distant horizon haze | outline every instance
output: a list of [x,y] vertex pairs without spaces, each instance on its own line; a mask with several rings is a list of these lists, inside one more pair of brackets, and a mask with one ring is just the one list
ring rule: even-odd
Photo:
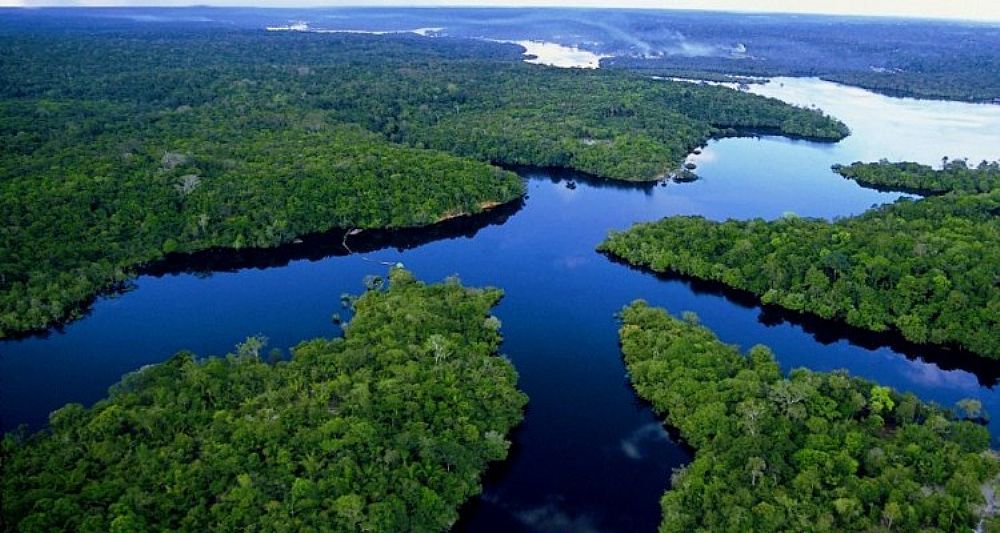
[[868,0],[864,2],[836,0],[761,0],[751,3],[735,0],[626,0],[619,2],[604,0],[576,0],[569,2],[550,0],[476,0],[466,1],[444,0],[417,0],[405,3],[398,0],[368,0],[341,2],[302,0],[291,2],[278,2],[262,0],[0,0],[0,7],[196,7],[297,8],[335,8],[380,7],[388,8],[419,7],[427,8],[440,7],[456,8],[465,7],[530,8],[580,8],[694,10],[751,13],[892,17],[977,21],[994,23],[1000,21],[1000,2],[980,0]]

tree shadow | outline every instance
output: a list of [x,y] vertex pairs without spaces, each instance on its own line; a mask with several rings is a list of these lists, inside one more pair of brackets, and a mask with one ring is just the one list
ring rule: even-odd
[[908,340],[896,331],[874,332],[853,326],[837,320],[829,320],[810,314],[799,313],[776,306],[761,303],[759,297],[750,292],[732,288],[719,282],[704,280],[672,272],[657,272],[646,267],[636,266],[608,253],[602,253],[612,262],[642,273],[650,274],[663,281],[680,282],[689,288],[694,294],[722,297],[728,302],[745,309],[759,309],[758,322],[767,327],[774,327],[788,323],[799,327],[822,345],[829,345],[846,340],[851,345],[871,351],[886,347],[910,360],[918,360],[930,363],[945,371],[960,370],[974,374],[981,386],[991,388],[1000,383],[1000,360],[990,359],[956,346],[924,344],[918,344]]
[[453,218],[429,226],[397,229],[367,229],[356,233],[349,229],[338,228],[323,232],[304,235],[292,242],[271,248],[249,248],[237,250],[228,248],[214,248],[188,254],[172,254],[139,270],[139,274],[157,277],[179,274],[195,274],[208,276],[216,272],[233,272],[245,269],[265,269],[285,266],[294,261],[304,260],[317,261],[332,257],[373,252],[391,248],[401,252],[434,242],[464,238],[471,239],[484,228],[502,225],[523,207],[525,199],[518,199],[480,213]]
[[62,334],[68,325],[86,317],[92,312],[94,303],[100,298],[114,298],[135,289],[135,278],[139,276],[161,277],[185,274],[208,277],[217,272],[234,272],[246,269],[265,269],[285,266],[292,262],[301,260],[318,261],[331,257],[368,253],[391,248],[401,252],[437,241],[465,238],[470,239],[484,228],[501,225],[524,207],[524,198],[520,198],[480,213],[453,218],[424,227],[364,230],[358,233],[349,235],[350,229],[338,228],[302,236],[289,243],[270,248],[212,248],[192,253],[169,254],[162,259],[137,268],[133,278],[107,288],[83,303],[71,317],[44,329],[11,334],[2,341],[15,341],[30,338],[47,338],[54,334]]

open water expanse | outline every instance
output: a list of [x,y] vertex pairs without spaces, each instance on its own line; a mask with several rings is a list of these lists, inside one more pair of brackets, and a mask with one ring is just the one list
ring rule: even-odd
[[[1000,421],[999,363],[975,357],[908,345],[889,335],[872,335],[817,320],[802,319],[756,305],[752,299],[706,284],[649,274],[612,261],[593,250],[609,231],[675,214],[699,214],[712,219],[778,217],[785,213],[828,218],[853,215],[901,196],[862,188],[830,172],[830,164],[884,158],[939,164],[942,157],[1000,158],[1000,107],[892,98],[813,79],[778,79],[751,90],[803,105],[815,104],[848,123],[854,135],[837,144],[824,144],[773,137],[730,138],[711,142],[694,160],[703,179],[694,183],[639,186],[589,180],[573,174],[533,169],[521,170],[530,191],[522,203],[426,230],[349,237],[352,248],[369,251],[347,255],[336,234],[273,250],[199,256],[138,278],[132,292],[98,300],[87,317],[50,334],[0,343],[0,423],[5,431],[24,423],[34,430],[43,427],[50,411],[68,402],[94,403],[123,375],[186,348],[203,355],[223,354],[249,335],[264,334],[272,347],[285,349],[307,338],[340,334],[329,318],[340,311],[340,294],[361,292],[363,276],[387,272],[377,261],[400,262],[428,283],[457,273],[466,285],[502,287],[507,295],[494,312],[503,322],[503,352],[513,360],[530,401],[525,420],[514,433],[511,457],[488,472],[483,496],[465,507],[459,530],[653,531],[659,520],[659,498],[668,485],[671,470],[690,460],[690,451],[674,441],[630,389],[618,349],[615,311],[638,297],[677,313],[691,309],[725,341],[748,348],[757,343],[771,345],[785,370],[801,366],[822,370],[842,368],[948,406],[965,397],[977,398]],[[996,443],[1000,422],[990,427]]]

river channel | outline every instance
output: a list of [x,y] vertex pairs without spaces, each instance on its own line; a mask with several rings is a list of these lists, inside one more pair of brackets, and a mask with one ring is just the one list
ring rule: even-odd
[[[784,370],[802,366],[822,371],[841,368],[947,406],[965,397],[978,398],[1000,420],[1000,364],[969,355],[910,345],[890,335],[873,335],[818,320],[804,319],[757,305],[752,298],[693,280],[652,275],[609,260],[593,250],[609,231],[675,214],[698,214],[715,220],[796,215],[830,218],[853,215],[902,195],[865,189],[830,172],[830,164],[884,158],[940,164],[941,157],[1000,158],[1000,107],[895,98],[813,79],[778,79],[750,90],[802,105],[816,105],[846,122],[854,134],[840,143],[818,143],[767,136],[713,140],[693,160],[702,180],[683,184],[629,185],[589,179],[566,172],[524,168],[529,193],[522,203],[426,230],[352,236],[357,253],[346,254],[337,236],[318,236],[274,250],[203,256],[138,277],[131,292],[98,299],[87,317],[45,335],[0,342],[0,424],[4,431],[24,423],[34,430],[43,427],[49,412],[68,402],[94,403],[125,373],[161,361],[182,348],[204,355],[225,353],[248,335],[265,334],[271,347],[285,349],[305,339],[340,334],[329,318],[340,309],[340,294],[361,292],[365,274],[386,274],[382,262],[400,262],[428,283],[456,273],[466,285],[502,287],[506,296],[494,312],[502,320],[503,352],[514,362],[530,400],[524,423],[514,433],[511,457],[488,472],[483,495],[464,507],[459,530],[616,531],[654,530],[659,520],[659,497],[668,486],[671,470],[690,461],[690,451],[668,434],[630,389],[618,349],[615,311],[638,297],[676,313],[691,309],[725,341],[748,348],[760,342],[772,347]],[[990,425],[996,446],[1000,421]]]

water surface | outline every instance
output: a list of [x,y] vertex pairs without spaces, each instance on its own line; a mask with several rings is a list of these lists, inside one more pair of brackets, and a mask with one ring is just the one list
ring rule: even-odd
[[600,59],[608,56],[599,54],[573,46],[569,46],[551,42],[532,40],[520,40],[518,41],[500,41],[516,44],[525,48],[525,62],[552,66],[562,68],[578,68],[595,69],[600,67]]
[[917,161],[925,164],[940,165],[942,157],[967,158],[973,162],[1000,160],[1000,105],[928,100],[923,99],[890,97],[859,88],[811,78],[794,78],[780,77],[772,79],[770,83],[749,85],[751,92],[780,99],[801,106],[815,106],[840,119],[851,127],[853,135],[841,142],[843,150],[859,160],[874,161],[881,159]]
[[[21,424],[40,429],[51,410],[67,402],[93,403],[124,373],[163,360],[181,348],[204,354],[222,354],[248,335],[266,334],[272,347],[287,348],[306,338],[340,334],[329,318],[340,310],[339,295],[360,292],[364,275],[386,273],[379,261],[401,261],[421,279],[434,282],[455,273],[469,286],[498,285],[507,294],[495,311],[503,324],[503,352],[513,360],[530,401],[524,423],[514,432],[511,458],[489,470],[483,496],[465,507],[459,530],[653,531],[659,520],[659,497],[668,485],[671,469],[690,461],[690,452],[672,440],[629,387],[618,349],[615,312],[637,297],[674,311],[693,310],[725,341],[747,347],[760,342],[772,346],[784,369],[805,366],[819,370],[842,368],[946,405],[966,397],[976,397],[1000,417],[1000,398],[994,390],[1000,370],[995,362],[906,344],[891,336],[866,333],[757,306],[752,298],[691,280],[652,275],[615,262],[593,251],[608,231],[674,214],[700,214],[713,219],[783,216],[786,212],[822,217],[848,216],[900,196],[865,189],[830,172],[830,163],[913,154],[913,159],[929,162],[948,156],[990,157],[1000,125],[991,107],[922,101],[919,116],[907,115],[890,106],[886,112],[909,121],[888,137],[879,134],[886,117],[864,103],[873,98],[892,106],[916,106],[908,100],[855,94],[857,90],[809,79],[770,85],[771,94],[795,100],[804,94],[846,121],[856,135],[836,145],[770,137],[727,139],[711,142],[696,160],[701,182],[643,186],[590,181],[570,173],[523,169],[529,190],[525,201],[494,213],[424,231],[351,237],[363,254],[343,255],[339,235],[321,236],[275,250],[204,256],[137,279],[134,290],[120,297],[99,299],[89,316],[47,336],[0,343],[0,422],[5,430]],[[953,124],[945,141],[923,129]],[[851,101],[866,109],[855,113]]]

